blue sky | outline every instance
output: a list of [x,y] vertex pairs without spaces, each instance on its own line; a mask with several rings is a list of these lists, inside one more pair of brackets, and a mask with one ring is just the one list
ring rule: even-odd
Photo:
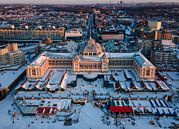
[[[110,1],[113,2],[118,2],[121,0],[0,0],[0,3],[32,3],[43,4],[47,4],[45,3],[50,4],[83,4],[87,3],[85,4],[98,3],[109,3]],[[179,2],[179,0],[122,0],[125,2]]]

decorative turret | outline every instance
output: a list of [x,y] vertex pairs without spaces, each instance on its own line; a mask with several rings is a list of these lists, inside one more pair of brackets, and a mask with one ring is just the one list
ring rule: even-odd
[[86,56],[100,56],[101,58],[103,51],[102,53],[102,48],[100,44],[96,43],[95,40],[90,37],[90,38],[87,45],[86,46],[83,52],[83,55]]
[[92,38],[91,36],[88,42],[88,45],[95,45],[95,40],[93,39]]

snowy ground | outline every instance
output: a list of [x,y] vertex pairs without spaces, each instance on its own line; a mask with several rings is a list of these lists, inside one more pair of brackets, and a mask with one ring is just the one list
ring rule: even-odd
[[[160,119],[157,123],[154,119],[154,117],[150,116],[135,117],[134,125],[130,124],[134,121],[129,118],[122,119],[118,119],[118,121],[122,123],[121,125],[117,126],[116,127],[116,122],[113,118],[109,117],[109,119],[105,119],[105,115],[101,110],[94,106],[92,102],[87,103],[85,106],[82,106],[79,117],[79,122],[70,126],[64,126],[64,122],[55,120],[55,117],[49,118],[37,118],[37,121],[34,116],[30,117],[23,117],[18,111],[18,110],[15,105],[13,106],[12,107],[13,99],[13,93],[12,92],[7,98],[0,102],[0,112],[1,116],[0,125],[0,129],[6,129],[4,128],[15,129],[23,129],[27,128],[32,129],[51,129],[49,128],[58,129],[58,128],[65,129],[80,129],[78,128],[87,129],[95,129],[99,128],[108,129],[118,129],[123,126],[127,129],[133,128],[134,129],[141,129],[145,127],[145,129],[156,129],[163,128],[167,127],[171,125],[171,122],[175,122],[177,123],[173,118],[169,117],[168,118],[164,117],[160,118]],[[12,110],[10,114],[13,112],[17,112],[17,116],[15,119],[14,125],[13,123],[12,116],[8,115],[8,110]],[[151,120],[155,121],[155,125],[150,125],[149,122]],[[162,125],[161,126],[161,127],[158,126]]]
[[[34,129],[51,129],[49,128],[57,129],[61,128],[62,129],[96,129],[100,128],[105,129],[119,129],[125,127],[125,129],[143,129],[145,126],[145,129],[156,129],[167,128],[171,126],[171,122],[179,123],[179,121],[174,121],[176,120],[172,117],[161,117],[160,120],[156,121],[154,116],[134,116],[135,121],[130,118],[121,119],[115,120],[111,117],[107,118],[105,113],[101,110],[98,108],[94,106],[94,102],[95,101],[91,100],[85,105],[80,107],[79,114],[79,122],[71,125],[72,126],[64,126],[64,121],[58,121],[54,116],[50,118],[43,118],[39,117],[37,118],[33,116],[25,116],[23,117],[17,108],[16,105],[12,105],[14,102],[14,93],[13,91],[10,95],[0,102],[0,114],[1,118],[0,123],[0,129],[6,129],[4,128],[15,129],[27,129],[25,128]],[[69,88],[67,92],[79,93],[87,89],[90,93],[93,89],[103,92],[109,92],[119,96],[128,97],[129,95],[130,94],[118,93],[114,93],[114,89],[109,89],[103,88],[103,82],[100,78],[94,82],[87,82],[82,79],[78,79],[77,82],[77,87],[73,88]],[[145,96],[146,93],[135,93],[137,94],[133,94],[133,96],[141,96],[139,97]],[[146,95],[150,96],[161,96],[160,94],[150,93]],[[16,111],[17,115],[13,124],[13,119],[12,115]],[[155,125],[151,125],[150,126],[149,121],[154,121]],[[122,123],[117,125],[116,127],[116,123]],[[133,125],[131,124],[134,123]]]

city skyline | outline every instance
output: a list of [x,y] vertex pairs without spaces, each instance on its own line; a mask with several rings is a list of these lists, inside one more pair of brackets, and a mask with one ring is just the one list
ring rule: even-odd
[[[25,0],[27,1],[23,0],[8,0],[4,1],[0,0],[1,4],[18,4],[16,3],[20,4],[18,3],[27,4],[25,3],[32,4],[86,4],[101,3],[110,3],[108,2],[115,3],[120,2],[120,0],[50,0],[52,1],[46,0]],[[178,0],[174,0],[170,1],[166,0],[151,0],[147,1],[143,0],[123,0],[123,2],[130,3],[138,3],[142,2],[140,3],[146,2],[144,3],[149,2],[178,2]]]

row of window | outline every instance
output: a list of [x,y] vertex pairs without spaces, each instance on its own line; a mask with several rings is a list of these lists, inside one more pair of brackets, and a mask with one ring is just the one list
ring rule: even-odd
[[80,69],[101,69],[101,64],[80,64]]
[[87,53],[84,53],[85,56],[96,56],[98,54],[96,53],[91,52]]
[[49,60],[49,65],[72,65],[72,60]]
[[133,65],[133,60],[110,60],[109,63],[109,65]]

